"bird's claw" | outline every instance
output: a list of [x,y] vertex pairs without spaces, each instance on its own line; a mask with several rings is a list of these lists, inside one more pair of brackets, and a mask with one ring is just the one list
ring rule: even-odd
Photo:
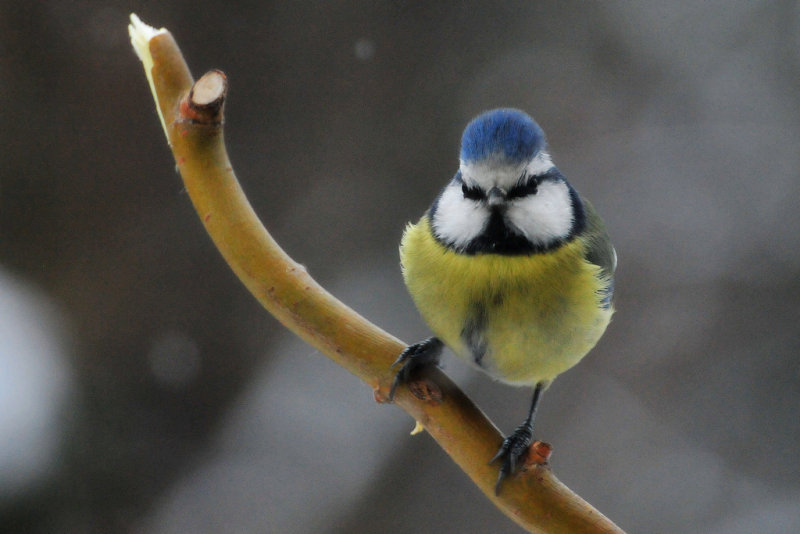
[[495,488],[495,494],[498,495],[502,483],[505,478],[515,473],[518,465],[527,452],[532,442],[533,433],[530,424],[523,424],[516,428],[514,432],[506,438],[495,456],[490,460],[490,464],[500,460],[502,463],[500,467],[498,478]]
[[397,387],[402,383],[409,382],[413,374],[421,368],[433,365],[438,365],[440,356],[443,346],[442,342],[438,338],[432,337],[418,343],[408,346],[391,366],[393,368],[401,366],[396,374],[389,392],[389,402],[393,401]]

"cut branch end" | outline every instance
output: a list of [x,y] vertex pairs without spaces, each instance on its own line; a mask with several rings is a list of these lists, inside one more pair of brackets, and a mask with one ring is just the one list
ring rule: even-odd
[[551,444],[541,441],[536,440],[530,445],[525,464],[526,467],[532,465],[547,465],[553,449]]
[[203,124],[221,123],[223,119],[223,107],[228,88],[227,78],[222,71],[214,69],[203,75],[193,86],[187,98],[181,105],[181,115],[186,119]]

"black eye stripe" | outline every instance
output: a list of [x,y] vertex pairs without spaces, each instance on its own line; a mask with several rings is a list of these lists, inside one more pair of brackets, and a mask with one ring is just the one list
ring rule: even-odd
[[475,200],[480,200],[484,199],[484,195],[481,189],[477,187],[469,187],[465,184],[462,184],[462,191],[464,198]]
[[519,184],[513,187],[509,190],[507,194],[507,198],[510,199],[520,198],[531,195],[535,195],[538,191],[538,181],[535,179],[530,179],[529,181],[523,184]]

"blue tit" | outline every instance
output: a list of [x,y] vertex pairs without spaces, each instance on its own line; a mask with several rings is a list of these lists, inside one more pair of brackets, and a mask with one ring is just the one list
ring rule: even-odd
[[501,461],[497,490],[504,478],[513,473],[532,442],[534,418],[540,396],[556,376],[577,364],[600,339],[611,319],[616,254],[603,223],[590,203],[579,195],[553,163],[548,152],[543,131],[531,117],[516,109],[496,109],[480,115],[468,124],[462,136],[459,169],[417,224],[408,224],[399,247],[404,280],[414,302],[435,336],[407,347],[395,364],[399,367],[390,396],[399,384],[406,383],[419,366],[438,364],[443,346],[499,381],[514,385],[535,388],[527,418],[504,441],[493,461]]

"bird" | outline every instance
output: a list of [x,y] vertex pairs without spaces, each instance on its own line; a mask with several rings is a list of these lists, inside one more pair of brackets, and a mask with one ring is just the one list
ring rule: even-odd
[[515,386],[533,387],[533,396],[526,418],[504,441],[490,463],[500,462],[495,492],[499,493],[503,481],[518,470],[533,440],[533,425],[540,398],[555,377],[574,366],[592,349],[604,333],[614,312],[613,295],[617,256],[604,223],[590,203],[577,192],[552,161],[543,129],[525,112],[507,107],[484,112],[468,123],[462,135],[458,170],[416,224],[407,224],[400,245],[401,274],[412,299],[434,336],[406,347],[392,367],[397,369],[388,398],[393,399],[399,385],[409,383],[418,369],[439,364],[444,346],[496,380]]

